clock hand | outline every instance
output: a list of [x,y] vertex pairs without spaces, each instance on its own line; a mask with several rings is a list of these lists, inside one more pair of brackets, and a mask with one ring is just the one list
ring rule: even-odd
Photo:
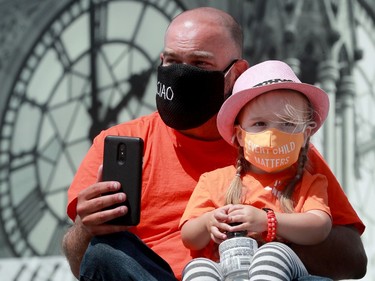
[[[102,130],[107,128],[111,123],[117,122],[117,118],[119,113],[123,108],[127,106],[130,100],[134,97],[141,101],[145,94],[147,85],[152,73],[154,72],[154,67],[151,68],[144,70],[140,73],[136,74],[132,74],[128,80],[128,82],[130,85],[130,89],[121,101],[113,108],[109,109],[103,119],[99,120],[97,112],[98,112],[98,108],[93,109],[93,107],[89,110],[89,114],[91,115],[93,122],[89,131],[89,136],[92,141],[95,136],[99,134]],[[96,98],[93,106],[103,106]]]

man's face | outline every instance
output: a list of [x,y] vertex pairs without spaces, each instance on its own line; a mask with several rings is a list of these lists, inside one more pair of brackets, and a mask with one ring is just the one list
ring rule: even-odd
[[[161,57],[164,66],[177,63],[182,63],[192,65],[207,70],[216,70],[223,71],[232,61],[240,56],[236,53],[236,48],[230,35],[226,29],[217,24],[216,25],[208,20],[200,18],[192,20],[182,18],[173,22],[167,31],[165,39],[165,47]],[[230,95],[235,80],[231,78],[230,71],[225,79],[224,96]]]
[[[185,132],[189,131],[190,135],[201,138],[203,128],[206,135],[211,138],[218,136],[216,124],[216,115],[225,97],[230,94],[235,80],[241,72],[236,70],[237,64],[225,71],[227,75],[217,75],[222,72],[235,60],[240,58],[241,54],[226,27],[220,24],[220,19],[211,16],[207,18],[207,14],[196,15],[185,14],[178,16],[171,24],[166,32],[164,50],[160,57],[164,66],[171,66],[158,69],[158,84],[163,85],[168,84],[171,89],[179,89],[167,103],[162,93],[156,97],[158,110],[163,120],[168,126]],[[244,72],[247,67],[247,63],[241,63]],[[191,65],[196,68],[185,67],[177,64]],[[198,89],[193,87],[199,83]],[[166,73],[172,69],[173,73]],[[200,71],[195,68],[209,71]]]

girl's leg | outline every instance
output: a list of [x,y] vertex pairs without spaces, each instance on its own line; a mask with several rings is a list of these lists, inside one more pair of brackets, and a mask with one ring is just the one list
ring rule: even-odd
[[282,243],[276,242],[272,242],[264,245],[258,249],[253,258],[249,271],[251,281],[260,280],[292,280],[303,276],[307,276],[308,274],[307,270],[301,261],[291,248],[286,245]]
[[183,271],[183,281],[221,281],[223,277],[222,276],[220,270],[219,264],[212,261],[208,259],[202,258],[196,258],[189,262],[186,266]]

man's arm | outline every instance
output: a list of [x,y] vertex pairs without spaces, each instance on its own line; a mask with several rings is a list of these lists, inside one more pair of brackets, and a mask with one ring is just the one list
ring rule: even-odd
[[63,236],[62,246],[63,252],[67,259],[72,272],[75,277],[79,280],[79,271],[81,262],[84,254],[92,237],[82,226],[76,219],[76,223],[68,229],[67,233]]
[[333,226],[329,235],[325,241],[317,245],[309,246],[291,245],[292,249],[296,252],[303,262],[310,274],[328,277],[336,280],[339,279],[360,279],[366,274],[367,262],[367,258],[359,233],[354,227],[348,226]]

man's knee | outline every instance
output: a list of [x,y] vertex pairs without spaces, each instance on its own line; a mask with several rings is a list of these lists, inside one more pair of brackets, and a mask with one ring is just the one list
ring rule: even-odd
[[93,244],[90,244],[85,253],[83,259],[82,263],[86,263],[91,265],[89,266],[105,266],[107,262],[111,264],[111,261],[113,261],[116,254],[116,250],[112,247],[107,244],[103,243],[97,243]]

